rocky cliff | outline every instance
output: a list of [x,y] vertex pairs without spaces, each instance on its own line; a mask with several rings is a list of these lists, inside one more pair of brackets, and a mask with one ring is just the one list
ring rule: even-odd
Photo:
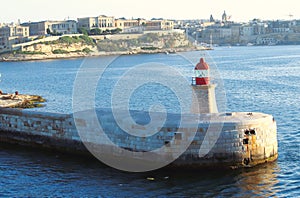
[[111,35],[99,37],[90,37],[86,35],[74,36],[62,36],[56,40],[36,43],[28,45],[24,45],[18,49],[8,54],[1,55],[0,60],[5,61],[35,60],[40,59],[65,58],[105,55],[120,54],[152,53],[182,51],[195,50],[196,48],[191,45],[184,35],[176,32],[164,32],[162,33],[151,33],[135,35],[129,35],[124,38],[124,35]]

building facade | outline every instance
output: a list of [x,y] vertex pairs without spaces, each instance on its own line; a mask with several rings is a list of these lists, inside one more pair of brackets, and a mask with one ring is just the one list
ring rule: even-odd
[[115,18],[110,16],[100,15],[101,16],[93,17],[78,18],[78,28],[83,28],[89,30],[93,29],[98,28],[102,30],[112,29],[116,28],[115,25]]
[[144,19],[127,19],[121,18],[123,19],[116,19],[115,22],[115,27],[121,29],[123,33],[139,33],[144,31],[145,30],[146,20]]
[[6,26],[0,27],[0,37],[11,37],[15,36],[24,37],[28,37],[29,35],[29,27],[17,25],[9,25],[11,26]]
[[174,28],[174,22],[169,20],[151,20],[146,22],[146,29],[147,31],[156,30],[173,30]]
[[55,33],[68,34],[73,34],[77,33],[77,22],[73,20],[69,20],[65,21],[52,21],[47,24],[50,31]]
[[31,22],[21,24],[29,27],[30,36],[39,35],[44,36],[42,35],[47,35],[50,31],[51,33],[68,34],[72,34],[77,33],[77,22],[73,20],[66,20],[64,21],[49,21]]
[[9,25],[0,27],[0,50],[6,50],[4,49],[10,50],[12,47],[12,45],[20,43],[26,41],[29,36],[29,27],[18,25],[16,25],[12,24],[14,25]]
[[253,26],[245,25],[246,26],[242,26],[241,29],[241,36],[245,36],[245,37],[254,35],[254,27]]

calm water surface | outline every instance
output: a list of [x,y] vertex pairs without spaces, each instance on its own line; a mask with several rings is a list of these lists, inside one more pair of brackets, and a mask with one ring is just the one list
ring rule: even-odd
[[[273,46],[271,47],[245,47],[217,48],[209,53],[218,68],[223,81],[227,99],[227,111],[257,111],[275,115],[278,127],[279,157],[277,162],[256,167],[251,169],[226,172],[185,171],[175,170],[163,170],[147,173],[131,173],[121,172],[105,166],[97,161],[89,159],[78,159],[77,157],[9,145],[0,144],[0,197],[38,197],[42,196],[69,197],[173,197],[221,197],[225,196],[236,197],[268,196],[283,197],[300,197],[300,191],[300,147],[300,46]],[[79,58],[70,60],[54,60],[27,62],[0,63],[1,83],[1,90],[8,92],[13,92],[17,90],[21,93],[40,94],[47,99],[46,107],[33,111],[42,111],[68,113],[72,113],[72,99],[73,85],[77,72],[84,60]],[[167,55],[163,54],[143,55],[123,56],[117,59],[101,78],[96,94],[97,107],[109,107],[111,92],[119,76],[135,65],[150,62],[158,62],[174,66],[188,79],[192,72],[193,66],[176,54]],[[144,93],[142,89],[133,94],[131,105],[132,109],[147,109],[152,100],[159,100],[169,111],[178,111],[176,97],[169,98],[173,93],[164,87],[159,87],[151,84]],[[205,54],[201,52],[190,52],[183,55],[196,60]],[[147,97],[149,91],[153,97]],[[160,97],[155,97],[156,90]],[[95,60],[100,62],[103,57]],[[223,82],[218,82],[220,88]],[[148,180],[149,176],[155,180]]]

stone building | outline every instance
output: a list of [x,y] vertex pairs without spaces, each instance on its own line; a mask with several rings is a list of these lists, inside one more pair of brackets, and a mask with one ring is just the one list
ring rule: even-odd
[[128,19],[122,18],[120,19],[116,19],[115,22],[115,27],[121,29],[123,33],[132,33],[143,32],[145,30],[146,20],[144,19],[139,19],[141,18],[135,19]]
[[225,23],[227,22],[228,18],[226,13],[225,10],[222,16],[222,22]]
[[13,36],[28,37],[29,35],[29,27],[18,25],[7,25],[9,26],[4,26],[0,28],[0,36],[3,37],[13,37]]
[[250,36],[254,35],[254,27],[249,25],[243,25],[245,26],[241,26],[241,36],[249,37]]
[[73,20],[68,20],[66,21],[54,21],[47,23],[49,24],[48,27],[52,33],[53,32],[64,34],[73,34],[77,33],[77,22]]
[[12,46],[12,45],[20,43],[25,41],[29,36],[29,27],[19,25],[11,24],[13,25],[8,25],[0,27],[0,50],[11,50]]
[[174,28],[174,23],[173,21],[161,19],[162,20],[151,20],[146,22],[146,29],[147,31],[156,30],[173,30]]
[[76,19],[78,20],[78,28],[84,28],[88,30],[98,28],[102,30],[113,29],[117,28],[115,26],[115,18],[111,16],[99,15],[101,16],[94,17],[90,17],[80,18]]
[[72,34],[77,33],[77,22],[73,20],[66,20],[62,21],[48,21],[32,22],[24,23],[21,25],[28,26],[30,31],[30,36],[39,35],[44,35],[48,34],[49,30],[52,33],[68,34]]

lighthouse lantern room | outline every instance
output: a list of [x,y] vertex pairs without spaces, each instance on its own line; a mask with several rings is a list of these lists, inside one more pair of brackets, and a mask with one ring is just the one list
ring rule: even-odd
[[194,92],[192,108],[191,107],[191,112],[199,114],[204,113],[218,113],[218,111],[215,96],[215,89],[216,85],[210,83],[210,69],[209,64],[205,62],[204,58],[200,58],[200,59],[199,63],[197,63],[194,69],[195,76],[193,77],[192,78],[192,87]]

